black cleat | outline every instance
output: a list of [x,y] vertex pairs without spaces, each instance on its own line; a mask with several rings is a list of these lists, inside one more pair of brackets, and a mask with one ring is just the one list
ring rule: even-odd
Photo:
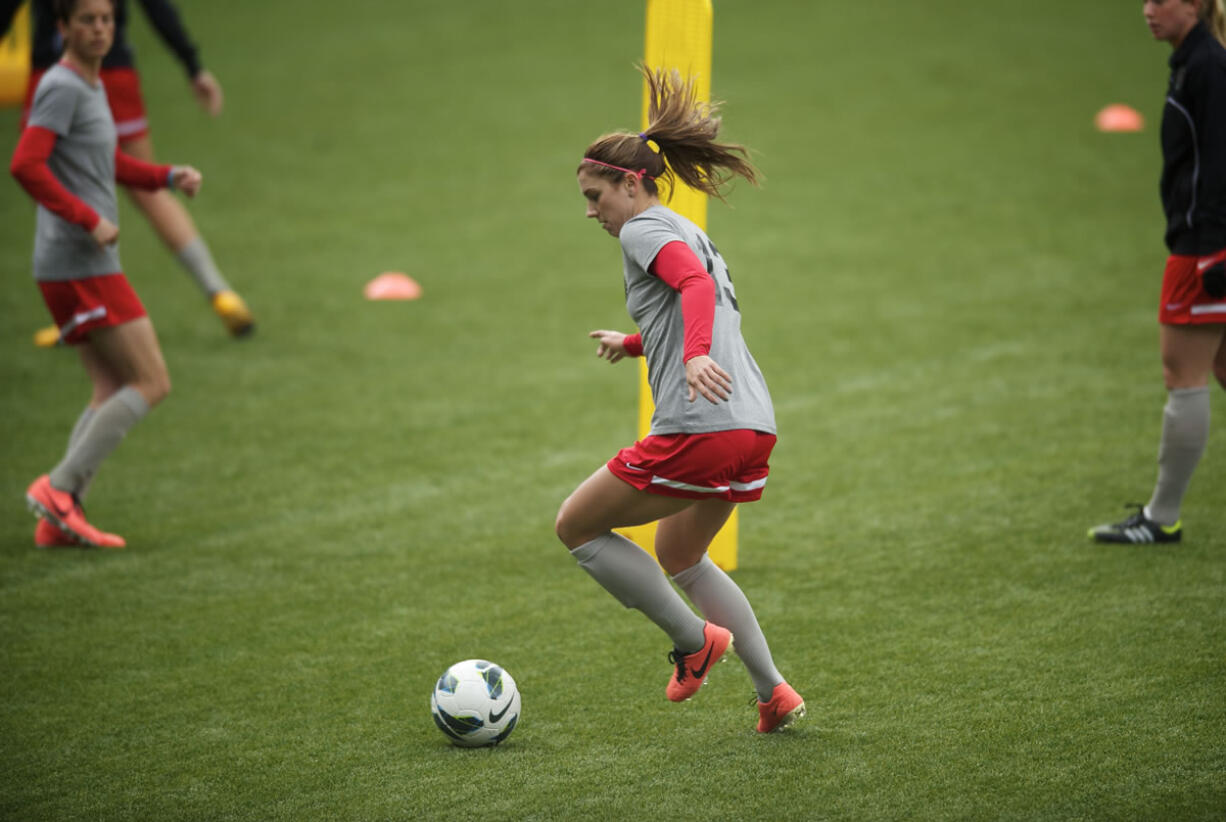
[[1151,520],[1145,514],[1143,506],[1134,503],[1124,507],[1136,507],[1137,511],[1131,516],[1118,523],[1100,525],[1088,530],[1088,536],[1098,542],[1105,543],[1139,544],[1152,543],[1176,543],[1181,541],[1182,533],[1181,520],[1170,526],[1165,526]]

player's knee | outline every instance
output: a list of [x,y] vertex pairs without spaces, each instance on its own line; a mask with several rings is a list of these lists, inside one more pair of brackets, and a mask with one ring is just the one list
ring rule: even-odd
[[1206,384],[1208,375],[1204,366],[1197,368],[1184,361],[1177,358],[1163,356],[1163,367],[1164,383],[1167,390],[1171,390],[1201,386]]
[[565,501],[559,509],[555,518],[555,533],[561,542],[569,548],[568,539],[571,535],[571,524]]
[[555,520],[555,532],[559,539],[570,551],[593,538],[586,535],[574,513],[569,497],[560,507]]
[[694,563],[687,563],[667,553],[660,553],[657,549],[657,560],[663,570],[670,576],[674,576],[691,567]]
[[123,387],[121,383],[114,383],[102,381],[95,381],[91,394],[90,405],[95,409],[99,407],[108,400]]
[[700,562],[706,553],[705,546],[697,545],[674,545],[667,542],[663,542],[657,538],[654,548],[658,562],[661,566],[670,576],[674,576],[687,570]]
[[159,404],[169,396],[171,389],[171,383],[168,373],[164,372],[144,378],[136,387],[151,408]]
[[1179,385],[1181,369],[1178,358],[1164,351],[1161,360],[1165,389],[1170,390]]

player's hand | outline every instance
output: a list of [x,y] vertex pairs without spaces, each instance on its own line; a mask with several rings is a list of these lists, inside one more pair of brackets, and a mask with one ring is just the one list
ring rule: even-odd
[[686,378],[689,389],[688,401],[693,403],[699,394],[713,404],[727,400],[732,390],[731,377],[716,362],[706,355],[699,355],[685,362]]
[[198,192],[202,184],[202,173],[190,166],[173,166],[171,178],[174,187],[189,197],[194,197]]
[[221,86],[214,76],[208,70],[201,70],[191,80],[192,91],[201,107],[209,114],[214,117],[219,116],[223,108],[224,96]]
[[100,217],[98,224],[92,229],[91,234],[100,249],[117,242],[119,235],[119,227],[104,217]]
[[599,340],[597,356],[606,359],[611,363],[616,363],[627,355],[624,345],[624,341],[627,335],[620,332],[609,330],[596,330],[589,333],[589,337]]

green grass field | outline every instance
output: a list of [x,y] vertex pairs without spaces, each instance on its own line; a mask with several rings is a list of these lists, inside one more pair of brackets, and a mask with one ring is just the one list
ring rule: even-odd
[[[667,640],[637,613],[625,611],[577,568],[551,532],[557,505],[573,487],[635,434],[636,369],[598,362],[588,329],[626,326],[618,248],[584,213],[572,172],[585,145],[601,132],[639,126],[643,4],[473,0],[457,3],[182,0],[183,13],[228,96],[225,116],[212,122],[196,109],[179,68],[140,18],[133,23],[160,158],[199,166],[207,181],[192,210],[226,273],[258,312],[259,334],[235,344],[126,201],[122,260],[158,327],[175,390],[107,462],[90,497],[90,519],[129,538],[126,552],[36,551],[22,491],[56,461],[89,389],[71,352],[34,349],[30,337],[47,318],[29,274],[33,208],[10,178],[0,205],[0,757],[0,818],[16,820],[781,819],[1219,820],[1226,816],[1226,448],[1223,394],[1215,388],[1218,425],[1184,506],[1185,542],[1175,547],[1105,548],[1088,542],[1084,530],[1150,494],[1163,401],[1155,313],[1162,260],[1158,134],[1169,47],[1149,41],[1136,3],[828,4],[716,2],[713,94],[726,101],[725,135],[752,146],[766,182],[712,206],[708,226],[735,275],[747,339],[771,383],[781,432],[767,496],[742,510],[739,582],[755,605],[780,667],[809,703],[809,717],[789,735],[756,736],[749,678],[736,660],[718,667],[698,698],[678,706],[664,701]],[[454,750],[431,723],[428,692],[449,663],[476,655],[503,663],[521,684],[525,712],[516,733],[498,750]],[[415,303],[366,303],[361,286],[382,270],[405,270],[426,290]],[[1112,101],[1136,106],[1149,122],[1141,135],[1100,135],[1092,115]],[[0,150],[11,156],[18,114],[0,110]]]

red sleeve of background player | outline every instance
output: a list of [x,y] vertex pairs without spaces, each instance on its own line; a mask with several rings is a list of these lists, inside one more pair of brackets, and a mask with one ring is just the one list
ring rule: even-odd
[[115,176],[117,181],[126,186],[149,190],[154,190],[167,186],[169,182],[172,165],[156,165],[139,160],[123,152],[117,148],[115,154]]
[[673,241],[665,245],[658,253],[651,266],[651,272],[681,294],[681,305],[684,324],[684,342],[683,363],[697,356],[709,354],[711,343],[716,297],[714,281],[687,244],[681,241]]
[[639,357],[643,355],[643,349],[641,333],[634,333],[626,336],[623,341],[623,347],[627,356],[634,357]]
[[56,132],[37,126],[29,126],[23,132],[14,153],[10,167],[11,173],[35,201],[66,221],[91,232],[98,223],[100,218],[93,208],[65,188],[51,171],[47,163],[53,151],[57,138]]

